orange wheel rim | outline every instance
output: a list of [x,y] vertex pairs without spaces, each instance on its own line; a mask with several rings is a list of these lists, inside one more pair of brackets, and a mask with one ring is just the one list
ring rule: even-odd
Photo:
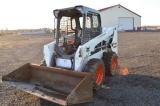
[[99,66],[96,71],[96,84],[99,85],[100,85],[103,79],[104,75],[104,71],[102,66]]
[[112,71],[115,71],[117,66],[117,58],[115,56],[112,61]]

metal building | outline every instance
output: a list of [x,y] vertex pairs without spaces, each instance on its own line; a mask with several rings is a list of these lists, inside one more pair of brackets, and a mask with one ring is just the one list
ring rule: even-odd
[[116,5],[104,8],[99,10],[101,15],[102,26],[105,27],[109,27],[116,26],[117,24],[118,30],[118,31],[127,30],[140,30],[141,28],[141,16],[134,12],[128,9],[123,6],[118,4],[119,5]]

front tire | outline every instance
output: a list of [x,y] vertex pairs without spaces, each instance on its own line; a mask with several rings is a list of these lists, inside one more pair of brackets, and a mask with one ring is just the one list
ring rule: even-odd
[[96,90],[100,89],[101,88],[104,81],[105,73],[105,68],[104,64],[101,60],[97,59],[93,59],[89,60],[84,69],[85,72],[92,72],[94,74],[93,89]]
[[112,76],[116,74],[116,73],[118,62],[117,58],[118,58],[117,54],[114,52],[110,51],[108,52],[104,52],[103,55],[103,60],[105,67],[106,71],[105,69],[106,73],[106,76]]

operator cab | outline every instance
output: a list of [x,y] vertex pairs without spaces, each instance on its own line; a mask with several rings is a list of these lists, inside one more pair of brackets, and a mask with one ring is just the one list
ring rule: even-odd
[[55,16],[57,20],[56,35],[56,41],[57,47],[59,50],[59,51],[63,52],[68,55],[72,55],[76,51],[80,44],[81,45],[82,45],[100,34],[101,34],[102,29],[101,26],[101,21],[100,16],[98,11],[84,6],[76,6],[74,7],[54,10],[54,16]]

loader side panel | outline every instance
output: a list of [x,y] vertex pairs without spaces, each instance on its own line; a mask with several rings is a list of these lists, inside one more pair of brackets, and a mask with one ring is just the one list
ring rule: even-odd
[[[83,69],[83,68],[88,61],[93,58],[102,59],[103,54],[104,52],[108,52],[110,50],[114,51],[117,55],[118,51],[118,46],[117,35],[117,31],[115,27],[112,27],[108,29],[104,28],[103,29],[102,34],[101,34],[94,38],[89,41],[81,46],[80,45],[76,53],[75,58],[75,71],[82,71]],[[105,42],[104,44],[102,43]],[[110,40],[111,39],[113,40]]]
[[51,66],[52,62],[52,56],[54,51],[55,45],[55,41],[50,43],[46,45],[44,45],[44,47],[43,51],[45,62],[46,60],[46,65],[49,66]]
[[118,56],[118,41],[117,30],[115,28],[114,33],[112,41],[111,46],[112,51],[116,53]]

